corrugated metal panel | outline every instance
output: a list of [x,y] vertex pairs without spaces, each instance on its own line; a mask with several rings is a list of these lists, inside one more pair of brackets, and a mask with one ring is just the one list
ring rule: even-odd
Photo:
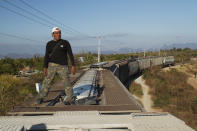
[[91,69],[87,71],[74,86],[73,88],[74,90],[74,95],[76,98],[76,100],[85,98],[93,96],[96,96],[97,95],[95,91],[96,88],[94,84],[96,81],[97,73],[97,69]]
[[160,57],[156,58],[152,58],[151,61],[151,66],[153,66],[162,65],[163,61],[163,57]]
[[140,70],[143,70],[149,68],[151,65],[149,57],[148,59],[142,59],[138,60],[139,64]]
[[[50,130],[60,130],[64,131],[70,129],[74,130],[87,129],[91,130],[96,129],[128,129],[132,131],[194,131],[193,129],[188,126],[181,120],[169,114],[162,115],[160,112],[160,114],[150,113],[147,116],[146,113],[142,113],[122,115],[117,115],[109,114],[105,115],[97,113],[96,112],[94,116],[94,113],[86,111],[87,112],[77,112],[63,113],[63,112],[58,115],[46,116],[28,116],[0,117],[0,130],[5,131],[15,131],[23,129],[32,130],[40,129],[41,130],[45,129]],[[84,114],[82,115],[76,115],[78,114]]]
[[135,62],[131,62],[128,64],[129,68],[129,76],[133,75],[137,73],[139,68],[139,65],[137,61],[133,61]]
[[57,116],[64,116],[62,115],[67,116],[74,116],[87,115],[99,115],[99,112],[97,111],[57,111],[59,112],[55,112],[54,115]]

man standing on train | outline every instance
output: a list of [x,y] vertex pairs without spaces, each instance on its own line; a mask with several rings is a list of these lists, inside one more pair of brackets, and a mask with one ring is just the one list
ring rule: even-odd
[[46,50],[44,60],[44,68],[43,73],[45,77],[42,84],[42,89],[38,96],[36,100],[36,104],[40,104],[42,103],[44,98],[47,96],[51,83],[54,78],[54,77],[57,72],[62,79],[64,84],[66,97],[65,96],[64,102],[65,104],[69,104],[73,102],[73,89],[70,82],[69,77],[68,62],[68,58],[67,56],[68,54],[72,65],[71,73],[74,74],[75,74],[75,67],[74,58],[70,44],[67,40],[65,40],[61,39],[61,32],[60,28],[56,27],[55,26],[52,30],[52,32],[53,40],[49,41],[46,46]]

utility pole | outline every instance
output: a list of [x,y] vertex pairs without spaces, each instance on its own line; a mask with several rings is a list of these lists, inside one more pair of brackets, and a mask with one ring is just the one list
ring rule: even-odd
[[101,50],[101,37],[99,35],[98,40],[98,62],[100,62],[100,58]]
[[145,48],[144,51],[144,59],[146,57],[145,52]]

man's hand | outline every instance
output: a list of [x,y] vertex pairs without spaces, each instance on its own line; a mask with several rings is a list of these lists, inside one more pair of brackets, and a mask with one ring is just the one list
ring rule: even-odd
[[71,72],[74,76],[75,74],[75,68],[76,67],[72,66]]
[[47,68],[44,68],[43,73],[44,76],[48,75],[47,74]]

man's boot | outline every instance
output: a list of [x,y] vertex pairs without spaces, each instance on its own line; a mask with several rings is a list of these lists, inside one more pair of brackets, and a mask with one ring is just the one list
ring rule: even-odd
[[75,97],[72,97],[71,101],[66,101],[67,96],[65,96],[63,102],[65,105],[75,105]]

